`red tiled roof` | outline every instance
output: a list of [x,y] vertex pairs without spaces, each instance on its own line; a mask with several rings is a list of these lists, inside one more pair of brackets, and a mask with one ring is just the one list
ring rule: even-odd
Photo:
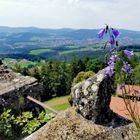
[[[125,104],[123,99],[119,97],[112,97],[111,100],[110,107],[113,111],[122,116],[128,119],[132,120],[132,119],[127,110],[125,106]],[[138,100],[136,105],[132,100],[131,103],[131,104],[134,109],[134,107],[135,105],[138,110],[137,112],[139,115],[140,117],[140,100],[139,102]]]

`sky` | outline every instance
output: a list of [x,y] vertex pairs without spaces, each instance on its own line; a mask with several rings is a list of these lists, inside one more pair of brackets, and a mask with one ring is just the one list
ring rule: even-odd
[[33,26],[43,28],[73,28],[77,29],[84,28],[101,28],[106,24],[107,24],[115,28],[121,28],[125,29],[138,30],[140,31],[140,0],[0,0],[0,26],[24,27]]

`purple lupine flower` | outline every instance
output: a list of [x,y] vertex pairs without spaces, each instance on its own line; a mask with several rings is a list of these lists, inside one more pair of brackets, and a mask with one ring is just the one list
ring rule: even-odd
[[113,66],[109,66],[105,68],[106,74],[110,77],[112,77],[114,73],[114,67]]
[[112,32],[115,37],[119,36],[120,33],[119,32],[117,29],[112,28]]
[[133,51],[125,50],[124,49],[124,54],[129,58],[131,58],[133,55]]
[[112,36],[111,35],[109,43],[114,46],[116,42],[114,37]]
[[98,38],[103,38],[103,37],[105,33],[105,29],[101,29],[97,34]]
[[123,71],[126,73],[131,74],[132,74],[132,70],[133,71],[129,63],[128,62],[124,62],[124,64],[122,70]]

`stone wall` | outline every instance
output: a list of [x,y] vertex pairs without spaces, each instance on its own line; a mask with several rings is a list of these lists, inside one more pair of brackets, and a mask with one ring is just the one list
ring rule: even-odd
[[134,124],[130,124],[125,126],[121,126],[116,128],[105,127],[105,126],[95,124],[93,121],[87,120],[80,115],[81,114],[76,113],[74,109],[72,108],[58,114],[54,119],[49,122],[44,126],[23,140],[139,140],[139,138],[137,138],[136,131],[136,127],[135,129]]
[[18,73],[16,73],[7,68],[4,64],[0,65],[0,92],[1,104],[1,108],[6,107],[11,107],[16,110],[20,111],[24,111],[28,110],[33,111],[34,114],[39,113],[42,109],[41,107],[36,104],[32,102],[27,99],[26,98],[27,95],[29,95],[32,97],[33,97],[38,100],[41,100],[41,96],[43,93],[43,88],[42,84],[39,84],[37,80],[35,78],[28,76],[24,76]]

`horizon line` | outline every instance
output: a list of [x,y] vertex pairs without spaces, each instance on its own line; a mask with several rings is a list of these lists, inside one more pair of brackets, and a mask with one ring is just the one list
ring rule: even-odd
[[[99,30],[103,28],[93,28],[95,27],[91,28],[81,28],[67,27],[47,27],[49,28],[45,27],[33,26],[11,26],[7,25],[9,26],[5,25],[0,25],[0,28],[33,28],[45,30],[45,29],[49,29],[52,30],[50,29],[55,30],[67,29],[72,30]],[[124,30],[133,31],[140,32],[140,30],[136,30],[125,28],[116,28],[119,30]]]

